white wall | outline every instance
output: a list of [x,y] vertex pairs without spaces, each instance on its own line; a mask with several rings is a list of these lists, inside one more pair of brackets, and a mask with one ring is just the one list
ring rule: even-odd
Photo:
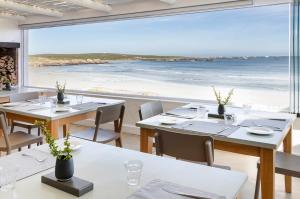
[[15,21],[10,20],[6,19],[1,19],[0,17],[0,42],[21,42],[21,31],[18,27],[18,23]]

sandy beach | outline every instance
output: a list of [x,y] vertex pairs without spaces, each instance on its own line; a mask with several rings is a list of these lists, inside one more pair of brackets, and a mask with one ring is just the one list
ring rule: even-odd
[[[137,95],[150,96],[156,96],[180,98],[206,100],[215,100],[215,98],[211,87],[198,85],[189,85],[180,83],[176,83],[144,79],[119,75],[115,75],[91,73],[86,73],[67,72],[69,73],[46,72],[34,69],[31,69],[29,73],[29,85],[32,85],[40,87],[50,87],[54,88],[56,81],[65,82],[67,83],[67,89],[78,90],[103,92],[106,93],[116,93]],[[235,105],[242,106],[245,104],[250,105],[256,109],[261,109],[271,111],[286,109],[289,103],[288,91],[265,90],[263,89],[258,90],[241,88],[235,88],[234,94],[231,102]],[[225,96],[231,88],[219,86],[217,87]]]

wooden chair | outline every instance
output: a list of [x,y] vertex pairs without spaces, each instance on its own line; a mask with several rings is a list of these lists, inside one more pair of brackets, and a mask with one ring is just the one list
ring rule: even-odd
[[161,102],[160,101],[156,101],[154,102],[149,102],[141,105],[139,109],[139,114],[140,120],[144,120],[146,119],[154,116],[163,113],[163,107]]
[[[30,92],[28,93],[24,93],[11,95],[10,98],[10,102],[16,102],[30,100],[34,99],[38,99],[39,95],[39,92]],[[25,122],[12,120],[11,123],[11,133],[13,132],[15,127],[20,127],[26,129],[27,129],[28,134],[31,134],[32,130],[37,128],[38,130],[38,136],[40,136],[40,129],[35,125],[34,124]],[[30,146],[29,147],[30,149]]]
[[174,157],[178,159],[194,162],[196,162],[210,166],[225,169],[230,171],[230,167],[221,165],[214,164],[214,141],[212,137],[208,136],[193,135],[187,134],[183,134],[175,132],[162,130],[156,130],[155,136],[156,148],[156,154],[160,156],[166,155]]
[[32,135],[21,131],[17,131],[9,134],[7,120],[4,112],[0,112],[0,130],[2,130],[3,134],[4,135],[0,137],[0,151],[4,151],[8,154],[10,154],[11,150],[18,149],[21,151],[21,148],[33,144],[42,144],[44,139],[40,136]]
[[[289,176],[294,177],[300,178],[300,156],[299,156],[278,151],[276,152],[275,169],[275,173]],[[257,167],[258,167],[256,183],[255,191],[255,195],[254,198],[257,199],[259,198],[260,186],[260,162],[258,162]]]
[[[125,106],[122,104],[118,104],[111,106],[111,105],[98,108],[96,113],[95,124],[95,128],[91,128],[87,131],[83,132],[72,133],[72,135],[71,136],[96,142],[101,143],[107,143],[112,141],[115,140],[116,144],[116,146],[121,147],[122,147],[121,134],[122,127],[125,110]],[[114,122],[114,130],[103,129],[99,127],[102,124],[108,123],[110,122]]]
[[[141,105],[139,109],[139,116],[140,120],[144,120],[149,118],[160,114],[163,113],[163,107],[161,102],[159,101],[155,101],[153,102],[149,102]],[[155,147],[155,139],[153,142],[153,147]]]

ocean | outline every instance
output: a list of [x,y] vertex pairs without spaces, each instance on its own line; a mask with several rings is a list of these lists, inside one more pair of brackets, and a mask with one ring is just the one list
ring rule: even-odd
[[99,74],[99,79],[101,79],[101,75],[107,74],[110,75],[115,75],[119,77],[144,79],[168,83],[169,82],[190,85],[213,86],[219,86],[231,88],[241,88],[261,90],[288,91],[289,85],[289,61],[288,57],[251,57],[249,58],[220,58],[209,61],[129,61],[125,60],[119,61],[111,61],[107,64],[96,64],[76,65],[43,67],[34,69],[35,73],[52,73],[67,74],[71,72],[81,74],[83,76]]

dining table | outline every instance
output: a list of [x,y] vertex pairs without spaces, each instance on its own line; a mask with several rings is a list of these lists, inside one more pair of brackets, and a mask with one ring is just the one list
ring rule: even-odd
[[[252,156],[259,157],[260,161],[261,181],[261,193],[262,199],[275,199],[275,167],[276,151],[283,143],[283,151],[287,153],[292,153],[292,134],[293,124],[296,119],[296,114],[277,112],[270,112],[254,110],[231,106],[226,106],[226,113],[231,113],[235,118],[234,123],[228,127],[225,123],[223,116],[218,115],[217,110],[217,105],[196,103],[190,103],[153,117],[137,122],[136,126],[140,127],[140,152],[153,153],[153,138],[156,132],[155,129],[168,130],[177,133],[203,135],[208,135],[214,138],[214,145],[215,149]],[[262,121],[268,124],[265,128],[271,128],[273,133],[269,135],[261,135],[250,133],[248,128],[257,127],[264,127]],[[292,181],[290,176],[285,176],[285,189],[289,194],[292,190]],[[199,107],[203,108],[207,111],[208,117],[197,116],[197,112]],[[222,129],[218,132],[213,132],[206,129],[210,128],[213,129],[221,126],[224,125],[224,129]],[[282,124],[280,128],[272,128],[272,122]],[[172,119],[175,123],[164,124],[163,120]],[[176,114],[176,110],[185,110],[182,115]],[[249,121],[255,121],[262,125],[253,124],[249,124]]]
[[[239,193],[243,187],[247,180],[247,174],[236,171],[225,170],[204,165],[174,159],[167,157],[156,156],[151,154],[141,153],[141,152],[93,142],[72,137],[69,142],[77,142],[77,149],[72,152],[75,171],[74,176],[93,183],[94,189],[79,198],[85,199],[121,199],[130,198],[130,196],[151,182],[159,180],[169,182],[214,194],[221,196],[220,198],[233,199],[237,198]],[[60,198],[69,199],[78,197],[72,195],[47,185],[41,182],[41,177],[54,171],[54,163],[50,161],[51,168],[49,168],[49,163],[39,162],[34,158],[26,156],[21,156],[20,153],[27,153],[35,151],[39,151],[44,153],[45,157],[51,158],[48,145],[45,144],[40,146],[29,149],[0,158],[0,167],[5,164],[8,160],[14,165],[19,165],[18,173],[27,173],[28,177],[23,177],[15,183],[15,188],[10,191],[0,191],[0,198],[7,198],[8,194],[12,195],[14,199],[49,199]],[[141,172],[140,184],[135,186],[127,185],[127,171],[124,166],[128,160],[137,160],[142,162],[143,166]],[[42,167],[44,165],[46,169],[40,172],[30,174],[27,170],[33,168],[29,166],[33,163]],[[58,139],[58,146],[65,139]],[[192,197],[176,197],[174,196],[170,198],[194,198]]]
[[63,127],[63,132],[64,136],[68,133],[70,124],[87,119],[94,118],[98,107],[115,105],[116,104],[123,104],[126,102],[124,100],[120,100],[105,98],[92,97],[77,95],[67,95],[64,104],[58,104],[55,96],[43,99],[34,99],[25,101],[9,103],[0,104],[0,111],[5,112],[9,122],[10,121],[15,120],[24,122],[33,123],[36,121],[46,121],[51,134],[55,138],[59,138],[59,127]]

